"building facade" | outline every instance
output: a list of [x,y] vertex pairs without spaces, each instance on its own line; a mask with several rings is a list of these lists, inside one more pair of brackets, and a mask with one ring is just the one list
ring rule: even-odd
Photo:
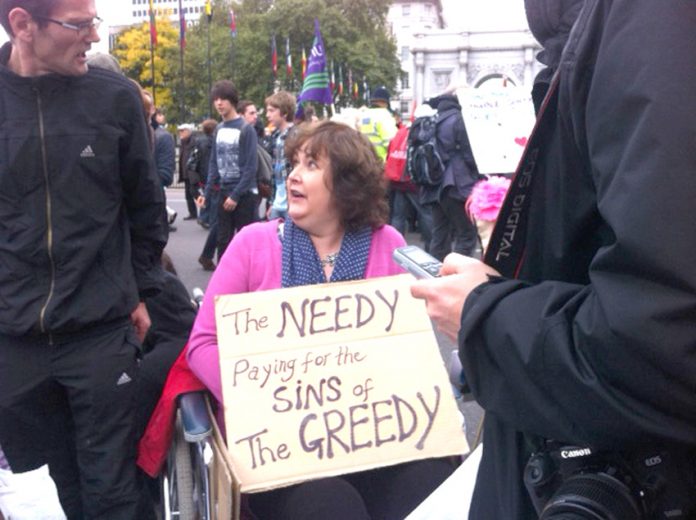
[[[181,4],[181,9],[184,13],[185,18],[188,23],[196,22],[200,19],[201,14],[205,12],[205,0],[153,0],[153,5],[158,15],[168,15],[174,19],[179,20],[179,4]],[[130,14],[131,18],[125,25],[137,24],[149,20],[149,0],[130,0],[131,4]]]
[[388,19],[389,26],[396,40],[403,73],[397,87],[398,106],[392,106],[406,116],[413,110],[414,105],[444,92],[466,87],[483,88],[503,83],[513,86],[530,86],[534,77],[541,67],[535,59],[535,55],[541,48],[528,29],[523,9],[516,11],[505,21],[501,21],[502,0],[483,0],[476,2],[469,0],[450,0],[459,4],[458,16],[446,18],[447,11],[440,0],[396,0],[389,9]]
[[389,9],[387,19],[389,30],[396,41],[398,54],[401,65],[401,76],[397,84],[397,93],[400,105],[398,109],[403,115],[409,112],[413,95],[414,62],[412,53],[412,49],[418,44],[417,35],[422,31],[435,31],[444,29],[443,8],[440,0],[413,1],[409,0],[397,0],[392,3]]

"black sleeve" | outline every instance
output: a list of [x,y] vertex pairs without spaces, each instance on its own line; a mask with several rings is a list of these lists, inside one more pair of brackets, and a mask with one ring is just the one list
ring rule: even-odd
[[229,195],[229,197],[238,202],[241,196],[255,188],[257,184],[257,169],[258,165],[257,142],[257,137],[254,128],[250,125],[245,124],[242,128],[240,138],[240,143],[239,166],[241,174],[240,180]]
[[124,192],[124,202],[130,226],[132,264],[138,288],[141,298],[159,292],[162,283],[161,254],[168,237],[165,213],[164,193],[154,165],[147,130],[142,115],[142,107],[137,93],[134,91],[124,98],[124,112],[130,113],[130,130],[122,137],[120,145],[120,171]]
[[561,440],[609,447],[628,442],[647,442],[654,438],[693,445],[696,441],[696,238],[692,213],[696,196],[696,133],[694,123],[696,68],[684,65],[696,56],[696,11],[690,2],[656,3],[650,0],[616,0],[586,4],[596,6],[589,21],[601,27],[601,37],[594,38],[595,66],[569,73],[570,93],[579,92],[572,84],[588,81],[587,98],[571,121],[579,144],[589,151],[597,209],[611,237],[590,262],[589,283],[581,285],[550,280],[532,285],[507,279],[481,285],[465,302],[459,341],[460,353],[467,377],[482,405],[515,429]]

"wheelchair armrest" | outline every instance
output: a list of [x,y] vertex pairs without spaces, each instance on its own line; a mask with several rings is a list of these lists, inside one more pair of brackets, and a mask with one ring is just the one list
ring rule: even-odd
[[179,396],[179,409],[180,411],[184,437],[187,442],[198,442],[203,440],[209,436],[212,432],[212,428],[211,419],[207,412],[205,393],[201,392],[189,392]]

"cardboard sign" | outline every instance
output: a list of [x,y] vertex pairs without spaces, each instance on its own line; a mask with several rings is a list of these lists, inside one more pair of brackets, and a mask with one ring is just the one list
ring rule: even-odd
[[412,460],[468,453],[468,449],[459,414],[423,301],[413,299],[408,291],[413,279],[409,274],[363,281],[320,285],[217,297],[216,311],[228,449],[242,492],[261,491],[306,480],[364,470]]
[[485,174],[499,174],[514,173],[535,122],[534,109],[530,89],[526,87],[513,87],[509,86],[493,89],[464,88],[457,91],[472,150],[480,173]]

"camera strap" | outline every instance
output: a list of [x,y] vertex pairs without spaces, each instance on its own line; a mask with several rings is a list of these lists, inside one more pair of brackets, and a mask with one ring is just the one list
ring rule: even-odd
[[558,69],[554,75],[546,95],[541,106],[533,129],[512,179],[511,184],[499,213],[489,244],[484,256],[484,262],[506,277],[517,278],[525,258],[525,248],[530,200],[532,192],[533,178],[539,176],[537,161],[541,148],[552,130],[557,111],[559,75]]

